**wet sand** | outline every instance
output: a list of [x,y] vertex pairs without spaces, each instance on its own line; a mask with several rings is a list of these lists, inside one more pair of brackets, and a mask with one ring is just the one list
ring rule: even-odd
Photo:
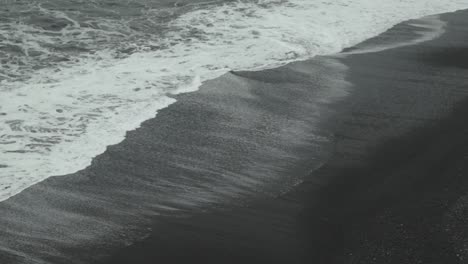
[[[468,51],[466,47],[468,18],[466,11],[444,16],[449,22],[447,32],[442,38],[418,45],[375,53],[350,56],[340,60],[350,68],[347,80],[353,84],[351,95],[334,106],[335,116],[327,121],[334,133],[334,149],[331,156],[319,170],[312,172],[305,182],[289,193],[273,200],[263,200],[249,206],[216,213],[196,215],[187,219],[163,221],[150,238],[118,253],[106,263],[347,263],[465,263],[467,257],[468,167],[468,99]],[[250,73],[252,79],[257,73]]]
[[[468,154],[467,122],[468,104],[468,74],[467,70],[468,10],[442,16],[449,24],[445,35],[430,42],[373,53],[344,56],[319,57],[268,71],[231,73],[203,85],[199,92],[177,96],[178,101],[134,131],[128,133],[124,142],[108,148],[105,153],[97,157],[89,168],[71,175],[50,178],[0,204],[0,252],[0,263],[322,263],[463,263],[468,256],[466,228],[468,193],[466,158]],[[409,26],[402,24],[393,29],[393,34],[408,34]],[[371,40],[382,44],[388,35]]]

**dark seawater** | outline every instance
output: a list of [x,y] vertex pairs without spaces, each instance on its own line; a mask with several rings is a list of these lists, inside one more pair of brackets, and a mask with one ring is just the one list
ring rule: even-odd
[[57,1],[49,0],[27,1],[8,1],[1,1],[0,12],[1,31],[0,40],[0,56],[1,60],[0,79],[23,78],[26,72],[78,59],[81,57],[90,56],[103,49],[115,49],[115,56],[125,56],[134,51],[137,43],[148,37],[161,37],[166,27],[167,21],[173,19],[184,10],[183,6],[194,5],[202,1],[148,1],[144,0],[136,1]]

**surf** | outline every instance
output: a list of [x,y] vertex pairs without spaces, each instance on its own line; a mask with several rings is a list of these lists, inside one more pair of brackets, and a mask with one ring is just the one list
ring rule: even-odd
[[[174,95],[196,91],[203,82],[216,78],[230,71],[248,70],[253,71],[278,67],[294,61],[306,60],[318,55],[334,54],[383,32],[396,24],[408,19],[466,8],[468,4],[460,1],[354,1],[344,0],[327,2],[291,0],[287,1],[239,1],[217,2],[180,8],[172,7],[163,8],[133,5],[131,10],[140,10],[136,14],[144,16],[110,14],[92,15],[76,7],[79,12],[67,12],[53,5],[37,5],[28,10],[63,22],[61,26],[53,29],[30,23],[1,22],[0,31],[3,58],[0,74],[0,201],[8,199],[26,188],[52,176],[67,175],[81,170],[89,166],[94,157],[104,152],[108,146],[122,142],[127,132],[138,128],[142,122],[154,117],[158,112],[176,101]],[[12,53],[19,54],[20,61],[12,61]],[[25,40],[16,44],[18,38]]]

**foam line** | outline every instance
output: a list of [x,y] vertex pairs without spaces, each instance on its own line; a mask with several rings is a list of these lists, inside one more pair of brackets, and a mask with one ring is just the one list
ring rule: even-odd
[[[123,141],[126,132],[138,128],[142,122],[155,116],[157,112],[175,101],[170,95],[196,91],[202,82],[215,78],[231,70],[256,70],[277,67],[292,61],[303,60],[319,55],[333,54],[383,32],[398,23],[407,19],[467,8],[468,2],[453,0],[397,0],[389,1],[359,0],[317,1],[304,0],[272,1],[265,0],[252,2],[240,1],[186,8],[181,11],[175,7],[164,9],[146,9],[145,17],[124,17],[116,19],[114,14],[99,18],[85,14],[68,14],[41,6],[31,8],[44,15],[55,17],[60,28],[41,27],[25,23],[1,22],[0,29],[1,52],[13,49],[16,53],[6,53],[9,59],[0,68],[0,173],[0,201],[15,195],[26,188],[51,176],[70,174],[87,167],[95,156],[104,152],[107,146]],[[134,30],[135,20],[142,30]]]

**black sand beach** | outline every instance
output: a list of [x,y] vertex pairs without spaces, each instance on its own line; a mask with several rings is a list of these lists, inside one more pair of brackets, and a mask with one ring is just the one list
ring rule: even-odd
[[[333,154],[319,170],[312,172],[305,182],[289,193],[273,200],[264,200],[244,208],[237,208],[224,212],[197,215],[190,218],[160,223],[151,237],[118,253],[106,263],[345,263],[464,263],[467,259],[467,218],[468,169],[466,160],[468,156],[468,124],[465,119],[468,115],[468,67],[466,43],[468,38],[467,23],[467,11],[442,16],[450,25],[442,38],[417,45],[368,54],[353,55],[340,60],[350,68],[347,80],[353,84],[351,96],[333,106],[338,114],[326,121],[333,130],[335,140]],[[263,74],[250,72],[251,79]]]
[[[468,230],[466,221],[468,204],[468,162],[468,61],[468,10],[441,16],[448,24],[447,31],[441,38],[420,44],[377,52],[343,56],[320,57],[267,71],[231,73],[203,85],[199,92],[177,96],[178,101],[128,134],[125,141],[108,149],[94,160],[90,167],[75,174],[47,179],[0,204],[0,236],[9,243],[0,243],[0,263],[139,263],[399,263],[465,263],[468,256]],[[392,34],[411,30],[403,23],[392,30]],[[370,41],[382,43],[385,35]]]

